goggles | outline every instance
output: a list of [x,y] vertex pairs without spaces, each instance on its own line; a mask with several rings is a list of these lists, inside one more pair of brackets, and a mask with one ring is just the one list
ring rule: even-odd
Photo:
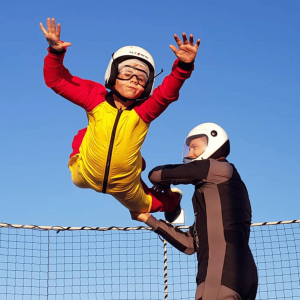
[[121,80],[129,80],[133,77],[135,76],[137,78],[138,84],[142,86],[143,87],[145,87],[148,81],[148,77],[146,72],[142,70],[131,66],[125,65],[119,72],[117,78]]

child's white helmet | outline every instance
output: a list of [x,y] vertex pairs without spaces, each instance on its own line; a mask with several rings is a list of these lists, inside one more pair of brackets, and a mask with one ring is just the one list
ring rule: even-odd
[[[227,157],[230,152],[230,145],[228,136],[224,129],[218,125],[214,123],[204,123],[197,126],[190,131],[185,140],[183,150],[183,162],[186,164],[192,161],[205,159],[212,158],[216,159],[222,157]],[[204,135],[207,139],[207,145],[204,151],[196,158],[192,159],[187,157],[189,150],[189,145],[192,140],[199,137],[203,137]]]
[[[109,63],[104,77],[105,79],[105,85],[108,89],[113,90],[118,73],[118,66],[122,61],[135,58],[140,60],[147,64],[150,72],[147,84],[141,97],[144,98],[148,98],[152,92],[154,84],[155,72],[155,66],[154,61],[152,57],[149,52],[142,48],[137,46],[125,46],[116,51],[113,55]],[[134,99],[137,100],[142,100],[140,99]]]

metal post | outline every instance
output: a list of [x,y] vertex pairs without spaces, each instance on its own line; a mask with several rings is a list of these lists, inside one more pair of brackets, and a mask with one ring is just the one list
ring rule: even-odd
[[165,300],[168,300],[168,289],[167,272],[167,242],[164,238],[163,242],[164,244],[164,284],[165,296]]

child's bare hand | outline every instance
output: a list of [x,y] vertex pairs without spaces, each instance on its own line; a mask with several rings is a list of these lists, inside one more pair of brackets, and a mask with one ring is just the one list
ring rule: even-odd
[[131,216],[132,219],[135,220],[142,222],[144,222],[145,223],[151,215],[150,213],[144,213],[134,212],[130,212]]
[[59,24],[57,24],[57,29],[56,27],[54,17],[50,22],[50,18],[47,18],[47,30],[43,27],[42,23],[40,23],[40,27],[46,38],[50,46],[54,49],[58,51],[62,51],[65,47],[67,47],[71,46],[71,43],[67,42],[62,42],[60,39],[61,25]]
[[189,40],[189,42],[185,33],[182,34],[183,41],[175,34],[174,33],[174,38],[179,48],[178,50],[176,46],[170,45],[171,50],[172,50],[179,60],[185,63],[190,63],[194,61],[199,47],[200,45],[200,39],[198,39],[194,46],[194,39],[192,34],[190,34]]

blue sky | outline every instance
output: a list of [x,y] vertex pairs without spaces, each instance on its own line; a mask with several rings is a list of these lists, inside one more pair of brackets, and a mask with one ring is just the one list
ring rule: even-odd
[[[42,71],[47,44],[39,27],[39,21],[45,23],[47,17],[55,17],[62,26],[62,40],[72,42],[65,59],[65,66],[75,75],[103,83],[105,71],[112,53],[124,45],[138,45],[148,50],[154,58],[157,70],[164,69],[164,73],[157,78],[156,87],[169,72],[175,57],[168,45],[174,44],[173,34],[193,33],[201,42],[192,77],[184,84],[178,101],[174,103],[152,124],[141,152],[148,163],[143,178],[149,184],[147,174],[154,166],[170,163],[180,163],[184,138],[193,127],[204,122],[215,122],[222,126],[229,134],[232,150],[228,160],[235,164],[248,188],[252,205],[253,222],[300,219],[299,133],[300,123],[299,115],[300,73],[299,53],[300,3],[296,1],[207,1],[147,1],[143,2],[127,1],[17,1],[4,1],[0,11],[1,23],[1,93],[0,130],[2,139],[0,153],[2,159],[1,170],[0,197],[1,201],[0,222],[24,224],[74,226],[136,226],[141,224],[131,220],[128,210],[110,196],[97,193],[91,190],[81,190],[73,185],[67,165],[73,137],[79,130],[87,125],[86,113],[81,109],[70,103],[45,86]],[[192,199],[193,186],[180,186],[184,193],[182,204],[186,211],[186,225],[193,223]],[[164,217],[159,212],[156,217]]]

